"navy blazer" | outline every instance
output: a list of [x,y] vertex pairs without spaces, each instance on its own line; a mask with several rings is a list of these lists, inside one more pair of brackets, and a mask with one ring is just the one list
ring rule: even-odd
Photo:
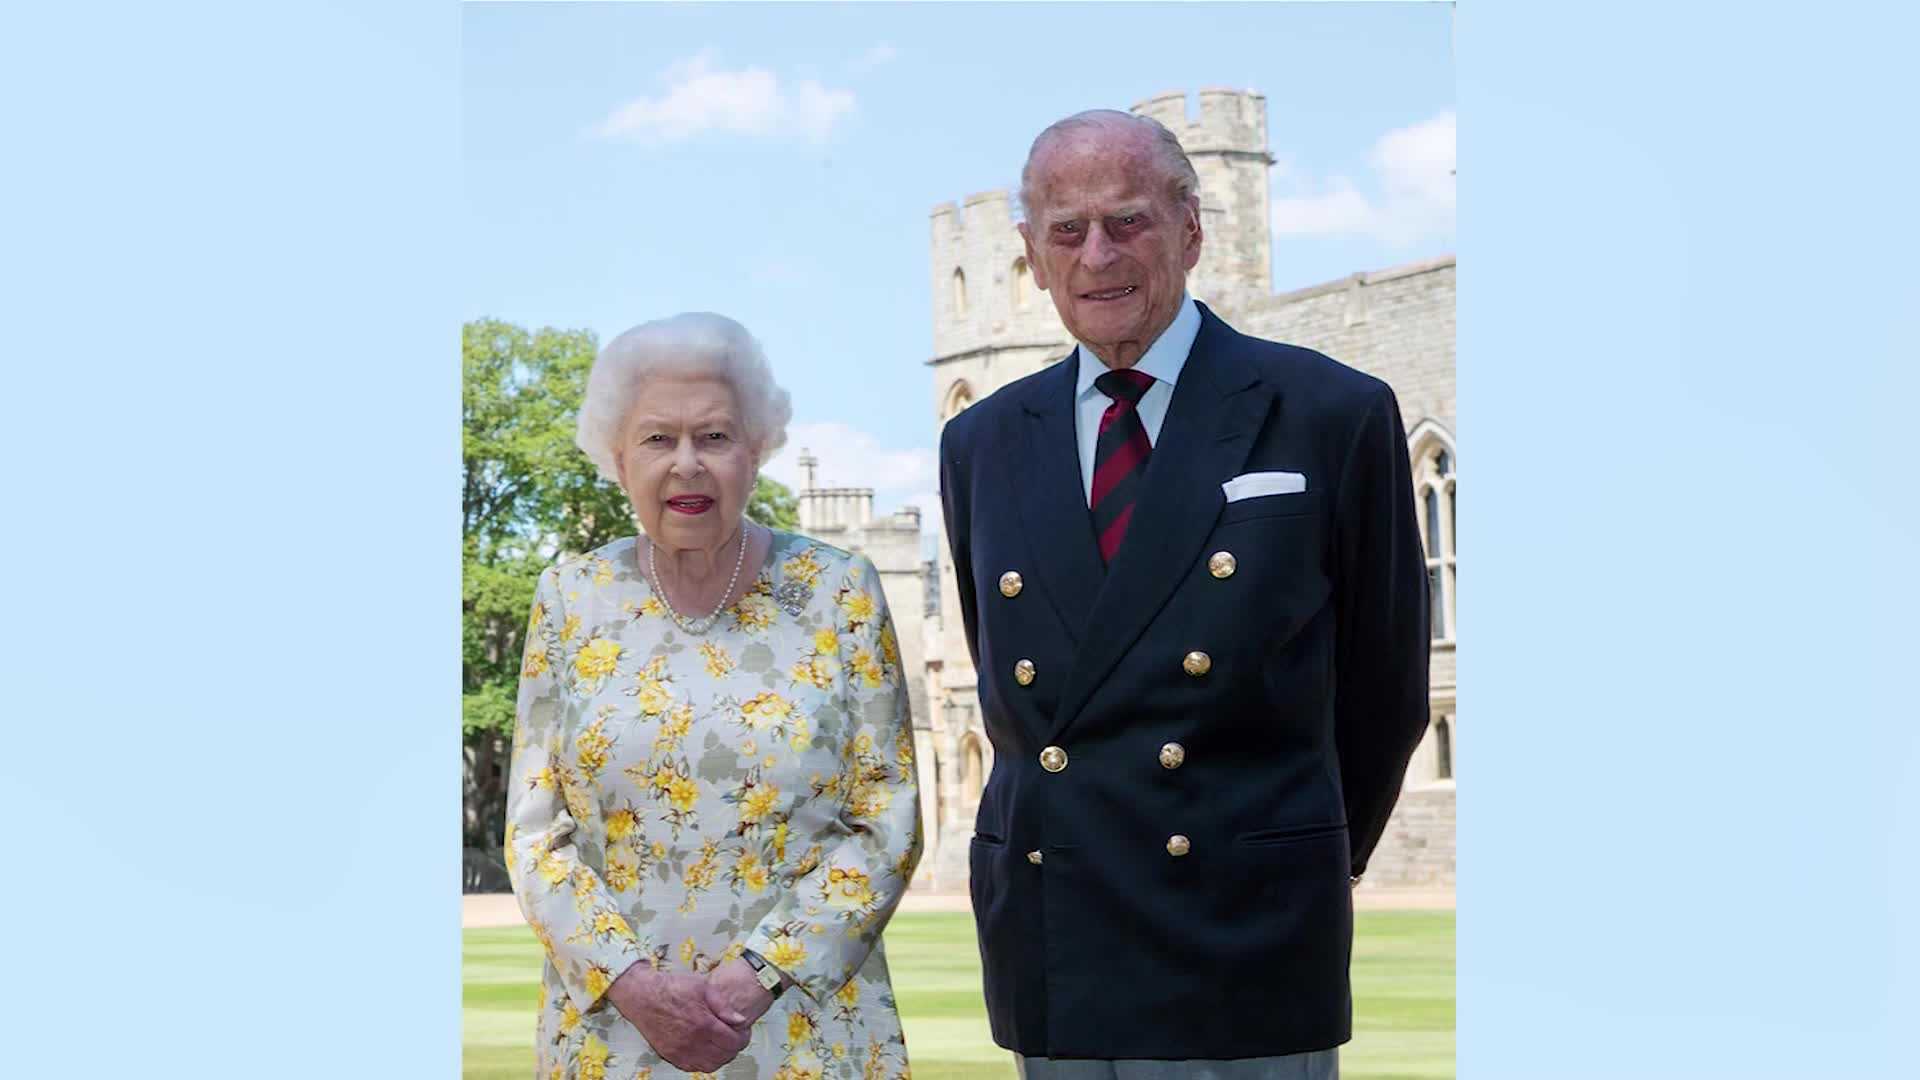
[[[964,625],[995,760],[983,793],[969,857],[991,1032],[997,1044],[1028,1056],[1223,1060],[1327,1049],[1350,1039],[1351,874],[1361,873],[1396,800],[1408,761],[1428,722],[1428,583],[1412,497],[1407,446],[1395,396],[1384,383],[1313,351],[1240,335],[1201,305],[1202,325],[1176,386],[1123,544],[1110,567],[1102,566],[1080,475],[1073,404],[1077,363],[1073,357],[1006,386],[947,422],[940,442],[941,491]],[[1226,502],[1222,482],[1255,470],[1303,473],[1307,490]],[[1214,553],[1229,552],[1236,567],[1224,578],[1208,568]],[[1211,659],[1203,674],[1190,673],[1184,659],[1197,650]],[[1018,591],[1000,587],[1006,571],[1022,576]]]

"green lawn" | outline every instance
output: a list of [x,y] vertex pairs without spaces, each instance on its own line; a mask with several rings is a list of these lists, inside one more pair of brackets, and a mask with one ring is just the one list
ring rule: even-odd
[[[1342,1050],[1342,1080],[1428,1080],[1454,1077],[1454,917],[1452,912],[1359,912],[1354,962],[1356,1038]],[[916,1080],[1013,1080],[1009,1055],[991,1042],[980,996],[978,960],[970,914],[901,914],[890,923],[885,939]],[[464,1077],[526,1079],[532,1075],[532,1015],[538,995],[539,947],[525,928],[464,931]]]

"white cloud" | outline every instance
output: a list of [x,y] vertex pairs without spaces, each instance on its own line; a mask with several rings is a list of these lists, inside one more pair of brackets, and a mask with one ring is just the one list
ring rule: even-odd
[[1387,132],[1374,142],[1368,160],[1379,196],[1369,199],[1349,178],[1337,175],[1320,184],[1286,170],[1276,170],[1272,210],[1275,236],[1363,234],[1400,248],[1434,238],[1451,237],[1455,221],[1456,114],[1450,108],[1421,123]]
[[[797,491],[804,485],[798,459],[804,449],[819,461],[814,478],[821,487],[865,487],[875,489],[877,507],[896,505],[925,495],[937,487],[936,454],[929,448],[885,449],[872,434],[839,422],[791,423],[787,443],[764,468],[765,473]],[[923,507],[923,523],[930,521]]]
[[824,138],[839,119],[855,107],[852,91],[831,89],[809,79],[785,85],[772,71],[750,67],[730,71],[715,69],[711,52],[704,52],[669,66],[658,78],[667,88],[657,97],[641,97],[617,108],[593,130],[601,137],[675,141],[710,131],[753,136],[779,136],[797,134],[816,139]]
[[872,46],[859,58],[850,65],[854,73],[863,73],[890,62],[898,57],[899,51],[888,42],[881,42]]

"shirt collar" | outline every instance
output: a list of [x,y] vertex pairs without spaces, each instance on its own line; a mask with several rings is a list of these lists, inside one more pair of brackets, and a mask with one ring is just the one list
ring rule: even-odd
[[[1175,385],[1199,332],[1201,322],[1197,306],[1190,296],[1183,294],[1182,301],[1173,320],[1133,367],[1171,387]],[[1079,359],[1076,400],[1095,390],[1094,383],[1098,376],[1109,369],[1084,343],[1076,342]]]

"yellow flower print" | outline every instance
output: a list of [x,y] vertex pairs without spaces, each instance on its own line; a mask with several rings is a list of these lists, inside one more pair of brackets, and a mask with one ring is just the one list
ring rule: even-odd
[[611,583],[614,579],[614,567],[610,561],[603,559],[594,559],[593,564],[593,570],[592,581],[595,586],[604,586]]
[[708,675],[715,678],[725,677],[735,668],[735,663],[724,647],[711,642],[705,642],[700,645],[699,650],[705,662],[705,670]]
[[770,880],[770,875],[766,866],[756,863],[742,873],[741,880],[752,892],[757,893],[764,891]]
[[915,752],[912,736],[908,731],[902,730],[896,736],[895,752],[897,760],[904,766],[912,766],[915,760]]
[[529,649],[525,656],[525,661],[521,674],[523,678],[536,678],[545,674],[548,670],[548,659],[544,650],[536,649]]
[[606,836],[609,841],[616,842],[623,840],[637,828],[639,823],[636,813],[631,808],[623,808],[614,811],[606,816],[605,821]]
[[858,819],[874,819],[880,817],[891,804],[892,791],[883,780],[857,782],[851,791],[846,812],[851,817]]
[[774,966],[791,973],[806,961],[807,953],[806,947],[803,941],[786,933],[782,932],[771,937],[771,947],[765,959]]
[[875,900],[868,876],[862,871],[852,868],[835,868],[829,871],[825,894],[825,901],[832,906],[843,909],[863,909]]
[[619,643],[609,639],[597,638],[585,644],[575,658],[575,671],[582,680],[597,682],[614,674],[622,649]]
[[883,627],[880,635],[879,642],[881,653],[889,665],[898,666],[900,662],[898,638],[893,626],[890,623]]
[[579,1023],[581,1019],[581,1014],[571,1000],[568,1000],[562,1010],[559,1027],[562,1033],[570,1033]]
[[610,1056],[610,1047],[591,1033],[586,1036],[578,1055],[576,1077],[580,1080],[605,1080]]
[[788,822],[782,821],[776,827],[773,839],[776,860],[784,861],[786,854],[786,845],[789,829]]
[[846,1048],[844,1042],[835,1042],[832,1047],[832,1053],[836,1060],[843,1060],[846,1055]]
[[816,653],[832,655],[838,651],[839,644],[837,632],[832,627],[825,627],[816,631],[813,640],[813,648]]
[[797,555],[784,561],[781,568],[786,577],[800,580],[809,586],[817,586],[819,579],[825,568],[819,561],[814,548],[809,547]]
[[529,636],[535,635],[547,614],[547,609],[544,601],[536,599],[531,611],[527,628],[527,632]]
[[873,618],[876,608],[875,603],[871,595],[863,591],[854,591],[849,593],[839,602],[850,624],[855,625],[864,624]]
[[672,806],[681,811],[692,811],[700,794],[698,783],[692,777],[676,776],[670,782],[667,789],[668,798]]
[[608,888],[614,892],[621,893],[630,891],[638,885],[639,868],[638,864],[631,855],[617,848],[609,852],[604,876]]
[[694,715],[693,707],[689,704],[683,704],[673,710],[663,722],[654,744],[655,753],[665,753],[677,748],[680,742],[689,732]]
[[872,651],[864,646],[856,650],[850,661],[850,667],[862,676],[868,687],[878,687],[881,681],[881,673]]
[[632,940],[634,933],[617,912],[610,909],[602,909],[595,913],[593,928],[596,935],[604,937],[609,936]]
[[740,820],[742,824],[758,823],[773,809],[779,798],[778,787],[770,783],[762,783],[749,791],[740,801]]
[[665,606],[658,597],[650,595],[640,606],[639,611],[642,616],[665,617],[667,613]]
[[817,1057],[811,1053],[802,1051],[796,1053],[776,1070],[775,1080],[820,1080],[823,1068]]
[[772,625],[778,609],[771,596],[760,593],[749,593],[740,600],[733,609],[736,628],[749,631],[761,631]]
[[757,730],[772,724],[778,724],[792,715],[792,704],[778,694],[770,692],[764,692],[754,697],[741,706],[744,724]]
[[656,860],[663,859],[667,856],[667,848],[664,842],[656,840],[651,844],[651,853]]
[[568,812],[577,822],[586,822],[593,815],[593,805],[584,787],[573,778],[569,772],[563,769],[561,773],[561,789]]
[[859,755],[865,755],[871,753],[873,748],[873,739],[869,732],[863,731],[854,738],[852,745],[853,751]]
[[833,678],[837,663],[831,656],[818,655],[809,659],[798,661],[791,667],[790,674],[794,682],[813,686],[818,689],[830,689],[833,684]]
[[580,619],[577,613],[569,613],[564,620],[559,637],[562,643],[570,642],[577,634],[580,626]]
[[858,979],[850,979],[839,989],[834,998],[844,1007],[851,1008],[857,1005],[860,997],[860,989]]
[[530,788],[551,791],[555,789],[556,781],[553,769],[549,766],[544,766],[529,775],[528,782]]
[[606,968],[597,964],[589,964],[584,981],[591,997],[599,998],[613,982],[612,973]]
[[805,752],[812,744],[810,731],[807,723],[803,720],[796,723],[794,732],[789,741],[791,748],[796,752]]
[[657,716],[666,711],[672,702],[670,686],[660,680],[648,679],[641,682],[638,689],[638,705],[642,712],[648,716]]
[[597,719],[580,733],[575,739],[576,763],[580,769],[590,777],[597,773],[607,763],[611,740],[605,735],[605,721]]
[[542,880],[550,886],[558,886],[567,881],[571,873],[571,869],[566,862],[549,850],[541,853],[538,859],[537,870]]
[[788,1041],[792,1044],[800,1044],[805,1042],[813,1036],[814,1026],[811,1018],[804,1013],[796,1011],[789,1016],[787,1028]]
[[680,955],[682,964],[690,968],[694,967],[694,962],[697,951],[697,945],[693,937],[687,937],[680,946]]

